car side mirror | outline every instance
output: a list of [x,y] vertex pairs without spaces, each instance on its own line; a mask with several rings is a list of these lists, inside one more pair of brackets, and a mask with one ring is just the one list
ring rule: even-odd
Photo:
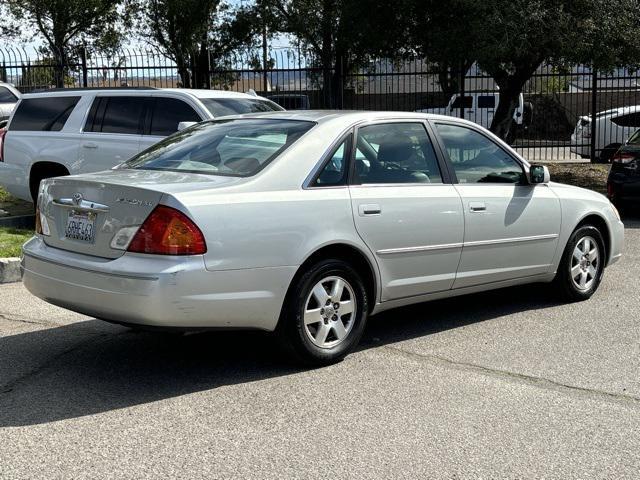
[[177,130],[180,131],[181,131],[191,126],[196,124],[198,122],[190,121],[182,121],[184,122],[179,122],[178,125]]
[[531,165],[529,171],[529,179],[531,184],[546,184],[550,182],[550,173],[548,167],[541,165]]

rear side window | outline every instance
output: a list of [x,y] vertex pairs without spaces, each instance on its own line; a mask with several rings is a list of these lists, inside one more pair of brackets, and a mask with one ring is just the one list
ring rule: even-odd
[[95,99],[89,114],[85,128],[85,132],[95,132],[125,134],[140,134],[145,107],[145,103],[146,97],[115,96],[113,97],[99,97]]
[[17,102],[17,98],[10,90],[5,87],[0,87],[0,103],[13,103]]
[[198,122],[202,120],[193,108],[183,101],[178,99],[170,98],[155,98],[151,120],[150,135],[167,136],[177,132],[179,122]]
[[496,100],[495,96],[490,95],[492,96],[483,95],[478,97],[478,108],[486,108],[488,109],[495,108]]
[[619,126],[623,127],[640,128],[640,113],[632,113],[625,115],[613,118],[612,117],[612,122]]
[[20,104],[14,116],[10,126],[10,130],[21,131],[60,131],[64,126],[68,118],[81,97],[73,96],[71,97],[48,97],[24,99]]

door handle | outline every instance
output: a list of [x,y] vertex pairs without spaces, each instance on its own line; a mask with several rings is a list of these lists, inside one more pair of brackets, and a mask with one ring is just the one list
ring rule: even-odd
[[377,204],[361,204],[358,209],[360,217],[361,216],[365,216],[380,215],[382,210],[380,206]]
[[485,203],[483,202],[471,202],[470,201],[469,206],[471,212],[479,212],[486,211],[487,208]]
[[92,149],[98,148],[98,144],[94,142],[86,142],[81,145],[85,148]]

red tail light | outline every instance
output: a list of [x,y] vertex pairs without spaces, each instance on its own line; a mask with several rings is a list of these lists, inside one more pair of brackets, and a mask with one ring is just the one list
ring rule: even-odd
[[0,129],[0,162],[4,162],[4,141],[7,131],[4,127],[3,129]]
[[619,163],[626,164],[630,163],[636,158],[635,155],[628,153],[618,151],[612,158],[612,162],[615,163]]
[[127,250],[130,252],[165,255],[190,255],[203,254],[207,252],[204,236],[200,230],[186,215],[175,209],[167,206],[160,205],[155,208],[136,233]]

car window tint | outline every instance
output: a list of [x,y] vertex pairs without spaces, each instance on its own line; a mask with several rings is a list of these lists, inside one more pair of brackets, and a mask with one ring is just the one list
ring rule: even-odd
[[12,121],[9,130],[26,131],[60,131],[64,126],[69,116],[78,102],[80,98],[79,96],[67,97],[48,97],[25,99],[21,101]]
[[640,113],[632,113],[624,115],[618,117],[612,118],[612,122],[619,126],[623,127],[640,128]]
[[330,158],[314,183],[313,186],[337,186],[346,184],[348,170],[347,169],[349,146],[351,142],[351,135],[333,151]]
[[419,123],[392,123],[367,126],[358,129],[357,150],[355,157],[355,166],[356,180],[363,184],[442,183],[442,178],[434,148],[423,124]]
[[445,148],[458,179],[459,183],[519,183],[524,181],[524,173],[521,165],[517,162],[497,144],[485,136],[474,130],[464,127],[445,124],[437,124],[436,128],[444,144]]
[[142,114],[145,106],[145,97],[137,97],[117,96],[115,97],[108,97],[100,131],[104,133],[135,134],[140,133],[140,123]]
[[486,108],[488,109],[495,108],[496,99],[494,95],[486,96],[488,95],[478,96],[478,108]]
[[[472,108],[473,104],[473,100],[471,96],[465,96],[464,99],[464,104],[463,108]],[[452,108],[460,108],[461,104],[463,103],[462,100],[463,97],[457,96],[452,104]]]
[[5,87],[0,87],[0,103],[13,103],[17,102],[17,98],[10,90]]
[[214,117],[218,117],[232,115],[261,112],[276,111],[280,111],[284,109],[274,102],[268,100],[239,97],[237,98],[198,98]]
[[202,120],[193,108],[185,102],[181,100],[172,98],[155,98],[153,111],[151,119],[150,135],[166,136],[170,135],[178,131],[178,124],[181,122],[198,122]]
[[244,177],[254,175],[283,152],[316,124],[312,122],[290,120],[258,119],[231,119],[202,122],[181,131],[157,143],[125,163],[123,168],[133,168],[174,171],[185,171],[217,175],[238,176]]

